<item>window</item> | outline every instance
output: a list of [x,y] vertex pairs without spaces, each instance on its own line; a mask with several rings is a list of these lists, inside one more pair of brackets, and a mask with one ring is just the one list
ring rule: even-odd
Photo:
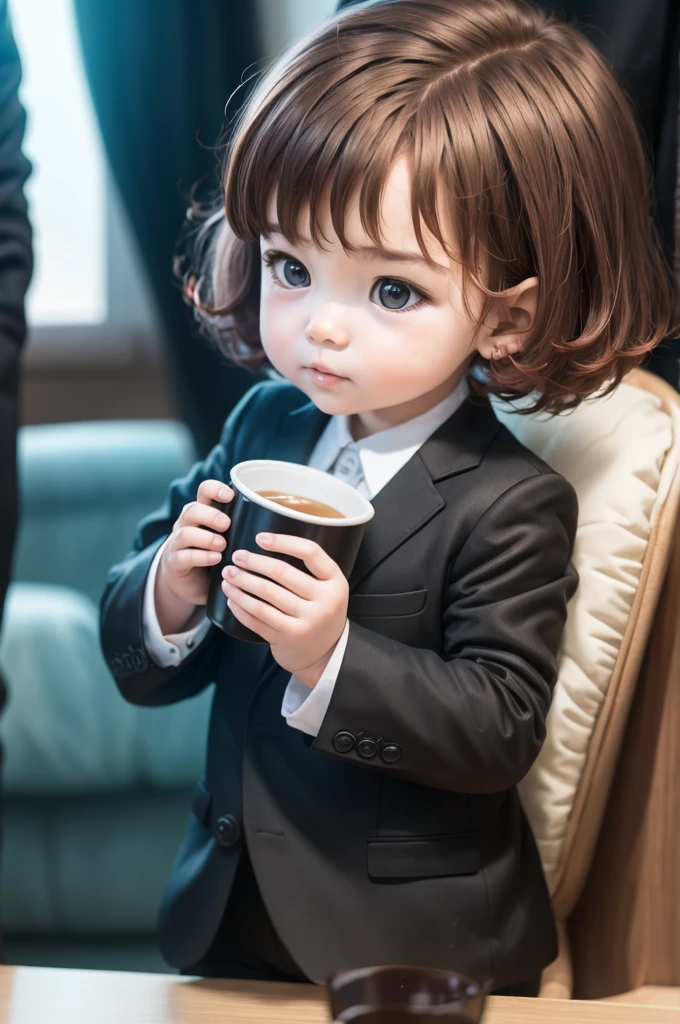
[[71,0],[15,0],[10,7],[10,16],[23,67],[23,80],[20,95],[27,114],[27,129],[24,142],[24,151],[34,165],[26,187],[34,233],[36,271],[27,300],[27,313],[30,325],[99,324],[107,318],[105,207],[105,157],[82,62]]
[[257,0],[261,39],[265,55],[271,59],[279,56],[285,48],[293,44],[314,29],[334,13],[336,0]]
[[83,63],[72,0],[9,0],[10,17],[24,72],[19,94],[27,114],[27,128],[23,147],[34,168],[25,188],[34,232],[35,272],[26,302],[30,335],[26,353],[27,362],[124,362],[159,353],[157,318],[145,274],[119,195],[111,177]]

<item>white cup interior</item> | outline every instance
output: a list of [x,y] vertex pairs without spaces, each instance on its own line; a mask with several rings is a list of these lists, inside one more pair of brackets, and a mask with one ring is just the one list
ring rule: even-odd
[[[323,471],[298,464],[272,460],[250,460],[238,464],[231,469],[231,482],[244,496],[257,503],[287,517],[329,526],[344,527],[368,522],[373,516],[374,510],[370,502],[345,482]],[[311,515],[272,501],[258,494],[259,490],[272,490],[308,498],[325,503],[339,511],[346,518],[338,519]]]

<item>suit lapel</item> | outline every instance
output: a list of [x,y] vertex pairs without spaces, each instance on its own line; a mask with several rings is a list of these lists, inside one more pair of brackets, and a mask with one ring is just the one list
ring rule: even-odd
[[374,517],[367,525],[353,570],[349,578],[350,590],[354,589],[374,567],[390,554],[443,508],[445,503],[435,486],[417,451],[408,462],[380,491],[372,501],[375,511]]
[[446,505],[434,482],[476,467],[481,461],[499,425],[488,400],[471,395],[438,429],[373,499],[375,515],[368,525],[349,581],[351,591],[381,562],[434,517]]

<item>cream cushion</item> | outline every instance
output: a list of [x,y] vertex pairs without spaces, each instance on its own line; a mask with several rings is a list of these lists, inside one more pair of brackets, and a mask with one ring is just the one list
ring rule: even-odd
[[[558,658],[558,677],[549,714],[546,740],[536,762],[520,785],[520,795],[535,836],[552,898],[568,871],[571,850],[578,837],[579,820],[573,820],[575,806],[581,816],[584,803],[580,788],[593,780],[592,761],[596,755],[591,742],[604,707],[615,708],[617,694],[608,692],[613,679],[618,687],[623,679],[631,693],[634,685],[622,670],[628,647],[627,627],[632,634],[639,606],[638,591],[644,561],[655,524],[677,474],[677,410],[645,387],[646,372],[637,370],[609,396],[585,403],[570,413],[549,419],[545,414],[516,415],[507,404],[494,400],[495,414],[522,443],[572,483],[578,497],[579,509],[573,563],[579,574],[579,585],[568,606],[567,620]],[[587,828],[599,829],[591,814]],[[567,903],[574,904],[576,888]],[[606,771],[601,783],[609,782]],[[568,914],[570,905],[560,909]]]

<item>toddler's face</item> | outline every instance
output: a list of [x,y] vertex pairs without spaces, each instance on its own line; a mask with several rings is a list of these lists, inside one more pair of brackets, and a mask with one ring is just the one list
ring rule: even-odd
[[[410,214],[410,174],[405,158],[396,162],[387,180],[382,207],[384,244],[389,249],[414,254],[415,260],[386,259],[368,251],[346,254],[331,225],[329,211],[322,225],[326,249],[319,249],[310,241],[308,214],[301,230],[306,244],[294,246],[276,229],[261,237],[262,273],[260,328],[263,347],[272,365],[326,413],[351,415],[355,437],[400,423],[429,409],[451,392],[463,375],[476,347],[473,341],[474,324],[465,316],[460,286],[460,271],[429,232],[425,236],[429,251],[440,269],[433,270],[423,263]],[[361,225],[357,204],[349,209],[346,225],[348,241],[357,246],[373,246]],[[275,222],[275,197],[269,207],[269,223]]]

